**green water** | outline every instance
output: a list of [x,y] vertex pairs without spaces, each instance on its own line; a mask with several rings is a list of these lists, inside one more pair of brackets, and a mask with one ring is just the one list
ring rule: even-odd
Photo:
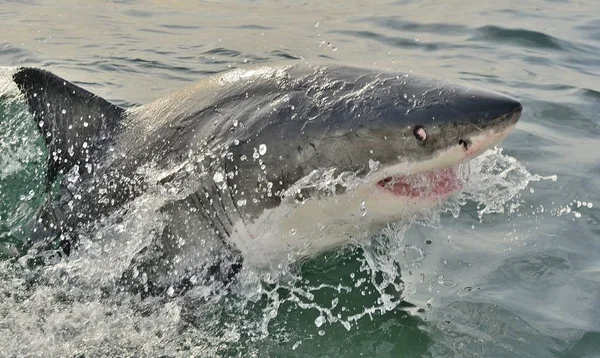
[[2,243],[0,247],[0,258],[6,259],[16,253],[19,242],[10,232],[18,230],[22,223],[31,217],[36,207],[42,203],[45,196],[40,194],[44,192],[44,182],[46,153],[43,140],[36,131],[34,122],[25,109],[24,103],[19,103],[5,98],[0,104],[0,112],[3,130],[0,136],[0,146],[2,153],[0,160],[0,218],[0,236]]
[[525,110],[515,131],[498,150],[473,164],[471,184],[442,211],[416,222],[399,223],[359,248],[348,248],[313,259],[285,272],[281,278],[259,282],[244,276],[238,288],[207,305],[183,299],[147,301],[110,288],[125,249],[107,238],[137,235],[135,209],[122,223],[100,232],[106,241],[91,241],[70,259],[48,268],[26,269],[9,257],[17,254],[18,241],[13,235],[43,201],[45,153],[34,124],[20,102],[0,99],[0,355],[11,357],[83,356],[360,357],[600,357],[600,127],[600,3],[593,1],[433,1],[291,2],[99,1],[80,2],[40,0],[36,1],[0,1],[0,66],[32,65],[45,68],[125,107],[151,101],[208,75],[244,65],[298,59],[380,67],[467,82],[510,94],[523,102]]

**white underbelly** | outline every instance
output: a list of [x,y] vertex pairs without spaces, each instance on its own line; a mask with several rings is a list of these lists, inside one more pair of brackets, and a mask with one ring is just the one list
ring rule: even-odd
[[369,236],[390,222],[398,221],[404,217],[429,209],[438,203],[438,199],[397,197],[377,188],[362,188],[348,194],[338,195],[319,200],[313,199],[307,200],[301,205],[285,205],[265,211],[261,217],[248,227],[238,222],[230,240],[242,254],[244,259],[244,264],[257,268],[272,268],[305,257],[312,257],[321,253],[347,245]]

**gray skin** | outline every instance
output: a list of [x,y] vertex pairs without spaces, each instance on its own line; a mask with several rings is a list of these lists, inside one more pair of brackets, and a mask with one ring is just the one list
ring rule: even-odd
[[[33,68],[21,68],[13,76],[36,120],[49,148],[48,188],[61,177],[59,193],[47,201],[23,231],[28,246],[37,251],[47,250],[58,242],[67,254],[76,247],[76,238],[88,225],[117,210],[143,193],[149,185],[183,185],[186,189],[184,198],[168,202],[160,209],[168,218],[165,229],[154,238],[154,244],[139,253],[130,271],[123,276],[122,283],[145,294],[161,294],[169,287],[175,287],[175,293],[183,292],[197,281],[229,282],[240,268],[241,259],[227,240],[237,222],[250,226],[265,210],[279,206],[287,189],[314,170],[336,168],[337,173],[352,172],[361,177],[369,173],[369,160],[376,160],[385,165],[426,160],[459,143],[468,149],[469,137],[491,127],[508,126],[518,120],[522,107],[518,101],[500,94],[391,72],[334,65],[318,66],[293,64],[265,69],[238,70],[206,79],[199,84],[147,105],[127,110],[114,105],[46,71]],[[198,250],[198,241],[212,242],[210,258],[205,263],[190,257],[174,283],[168,273],[175,269],[172,258],[186,251]],[[186,170],[173,170],[154,184],[138,170],[148,166],[162,171],[186,166]],[[328,194],[304,191],[295,199],[302,200]],[[426,129],[427,140],[416,139],[415,129]],[[263,143],[268,150],[256,160],[253,156]],[[146,273],[147,280],[139,281],[133,271]],[[215,173],[223,174],[224,181],[215,180]],[[186,238],[187,245],[177,244],[179,238]],[[74,182],[63,178],[79,174]],[[242,206],[236,204],[243,199],[247,202]],[[337,193],[347,188],[337,187]]]

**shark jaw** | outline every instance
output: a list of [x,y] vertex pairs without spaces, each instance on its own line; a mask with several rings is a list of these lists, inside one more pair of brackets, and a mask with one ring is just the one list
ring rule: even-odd
[[413,163],[401,163],[386,169],[380,174],[374,174],[369,184],[397,197],[405,197],[413,199],[429,199],[446,198],[463,187],[458,176],[457,169],[458,165],[467,161],[477,156],[487,149],[497,145],[508,136],[516,126],[516,122],[505,126],[484,130],[468,138],[468,145],[457,145],[446,150],[428,161]]
[[277,271],[281,266],[303,258],[315,256],[325,251],[356,243],[372,235],[389,223],[425,213],[437,207],[450,196],[462,188],[462,180],[458,174],[458,166],[501,142],[515,128],[520,111],[510,123],[478,132],[469,137],[469,146],[457,145],[437,154],[434,158],[425,161],[409,163],[402,163],[370,172],[359,186],[342,194],[306,200],[300,204],[282,204],[278,207],[266,211],[251,225],[236,225],[231,240],[241,252],[244,260],[244,267]]
[[400,175],[390,176],[376,183],[378,187],[396,196],[414,198],[431,196],[438,197],[445,197],[460,189],[462,187],[456,172],[456,168],[452,167],[432,171],[424,173],[409,175]]

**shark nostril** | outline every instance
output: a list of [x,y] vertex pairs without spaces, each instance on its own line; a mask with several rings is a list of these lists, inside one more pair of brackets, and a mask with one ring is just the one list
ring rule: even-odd
[[471,145],[471,141],[467,139],[466,140],[461,138],[460,140],[459,138],[459,145],[462,145],[466,151],[467,150],[468,150]]

